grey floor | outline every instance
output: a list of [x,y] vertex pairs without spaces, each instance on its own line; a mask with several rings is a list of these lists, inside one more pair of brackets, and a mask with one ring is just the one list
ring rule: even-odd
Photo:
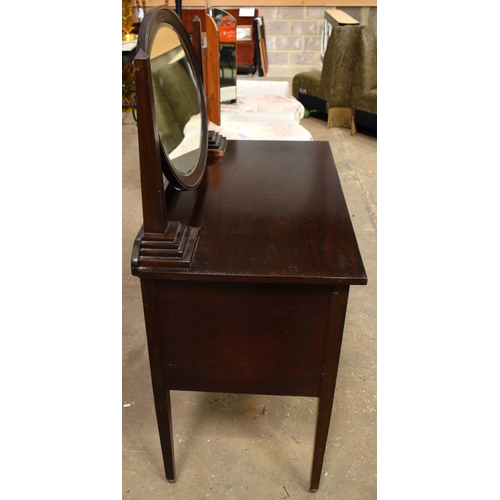
[[324,121],[314,118],[303,119],[301,123],[318,140],[329,140],[340,177],[369,280],[368,286],[351,288],[333,412],[320,487],[318,493],[309,493],[308,488],[317,401],[313,398],[279,397],[209,393],[172,392],[177,481],[171,484],[165,480],[154,411],[139,280],[130,274],[130,257],[133,240],[142,222],[136,125],[130,113],[123,113],[123,411],[123,499],[270,499],[319,499],[356,500],[376,498],[377,407],[376,384],[376,238],[377,230],[376,207],[377,139],[360,133],[352,137],[348,129],[327,129]]

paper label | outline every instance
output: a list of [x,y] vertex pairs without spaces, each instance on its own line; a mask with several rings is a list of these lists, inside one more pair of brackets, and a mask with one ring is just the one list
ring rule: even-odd
[[254,17],[255,15],[255,8],[240,8],[239,12],[239,16],[242,17]]

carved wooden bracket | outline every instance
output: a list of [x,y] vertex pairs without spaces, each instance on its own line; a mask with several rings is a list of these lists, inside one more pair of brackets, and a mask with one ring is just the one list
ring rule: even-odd
[[194,254],[199,233],[199,228],[187,226],[186,224],[174,221],[170,221],[164,234],[156,233],[145,233],[142,227],[135,241],[132,256],[132,275],[138,276],[140,268],[148,268],[148,272],[154,272],[155,268],[159,271],[165,268],[190,268]]
[[208,131],[208,156],[223,156],[226,148],[227,143],[227,139],[223,136],[217,131]]

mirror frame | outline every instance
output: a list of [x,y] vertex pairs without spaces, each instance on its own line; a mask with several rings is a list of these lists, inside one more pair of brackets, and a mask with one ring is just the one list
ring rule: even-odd
[[[174,168],[165,151],[158,133],[158,138],[160,145],[162,171],[169,182],[178,190],[191,190],[197,187],[202,181],[206,168],[208,144],[208,123],[203,81],[191,41],[182,21],[174,11],[167,7],[160,6],[147,12],[141,23],[138,36],[137,51],[142,49],[149,57],[157,31],[165,24],[172,28],[178,35],[188,63],[192,70],[199,99],[201,118],[200,151],[197,163],[190,174],[185,175]],[[154,93],[151,93],[152,108],[156,110]],[[155,129],[157,129],[156,114],[155,116]]]

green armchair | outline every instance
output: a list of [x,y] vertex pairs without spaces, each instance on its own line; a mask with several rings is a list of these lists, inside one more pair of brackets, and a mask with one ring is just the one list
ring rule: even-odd
[[356,132],[356,122],[376,128],[377,102],[377,37],[375,32],[368,27],[363,27],[361,31],[359,51],[359,58],[356,67],[352,91],[352,97],[353,117],[351,129],[353,136]]
[[352,88],[355,68],[359,52],[360,25],[347,25],[334,28],[329,38],[324,58],[323,70],[300,73],[294,76],[292,83],[292,94],[297,99],[309,110],[316,110],[328,114],[328,128],[335,127],[350,127],[352,119]]
[[356,110],[376,115],[377,109],[377,56],[376,33],[366,26],[353,25],[349,26],[339,26],[333,29],[329,39],[324,58],[323,70],[300,73],[294,76],[292,84],[292,95],[301,102],[308,111],[315,110],[328,114],[328,128],[335,127],[351,128],[352,134],[356,133],[354,117]]

